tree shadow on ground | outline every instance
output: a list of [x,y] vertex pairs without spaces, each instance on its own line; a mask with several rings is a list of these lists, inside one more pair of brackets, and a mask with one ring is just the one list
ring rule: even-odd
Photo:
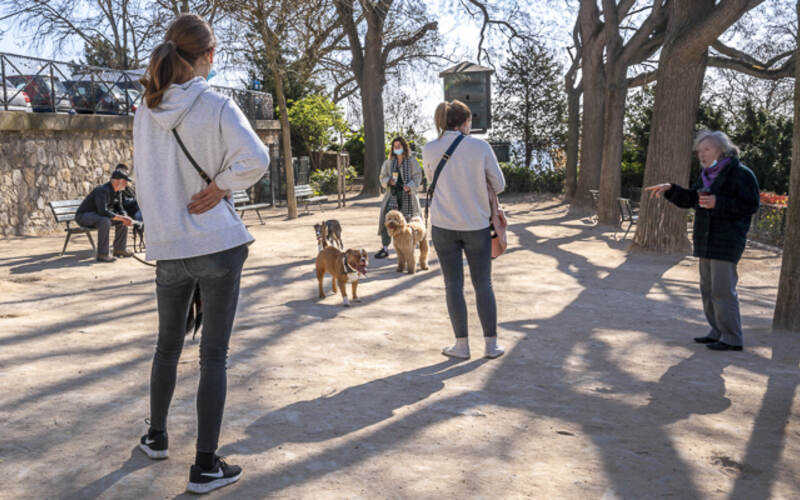
[[69,499],[80,500],[91,498],[98,498],[107,490],[113,486],[125,477],[135,472],[153,465],[156,465],[156,461],[152,460],[143,454],[139,449],[137,445],[132,448],[130,457],[115,470],[85,486],[79,490],[72,493],[66,493],[63,498]]
[[[510,229],[521,243],[508,253],[525,252],[556,258],[558,270],[578,281],[583,291],[564,309],[550,318],[502,323],[503,328],[522,334],[515,347],[502,358],[479,397],[461,394],[424,407],[377,430],[290,465],[248,479],[252,487],[266,495],[358,463],[396,447],[425,427],[448,419],[478,405],[488,403],[574,423],[590,438],[600,453],[613,493],[623,498],[641,498],[665,495],[693,498],[700,497],[691,466],[680,454],[669,426],[690,417],[720,413],[730,407],[722,375],[727,366],[762,362],[757,356],[747,353],[716,353],[690,342],[691,332],[696,331],[698,323],[678,318],[642,317],[641,312],[658,310],[661,304],[645,296],[667,271],[678,263],[683,256],[627,255],[623,263],[602,276],[586,257],[563,249],[569,244],[585,238],[589,229],[572,236],[541,241],[528,230],[537,223],[512,225]],[[254,436],[269,434],[268,426],[292,425],[291,440],[324,441],[365,427],[376,418],[390,418],[385,401],[378,398],[374,409],[353,425],[330,422],[331,415],[324,409],[350,403],[350,398],[381,383],[377,381],[345,390],[333,404],[327,404],[325,398],[289,406],[270,413],[247,429]],[[643,381],[624,368],[625,359],[599,335],[604,331],[637,332],[628,342],[631,348],[648,350],[663,363],[670,363],[670,357],[658,357],[674,342],[696,351],[667,369],[657,382]],[[769,432],[771,422],[789,415],[794,384],[789,392],[783,385],[767,392],[753,437]],[[236,447],[247,453],[268,449],[285,440],[262,437],[258,447],[239,442]],[[779,400],[777,418],[766,405],[771,400]],[[363,450],[359,455],[342,453],[345,447]],[[769,478],[763,478],[760,492],[769,491]],[[772,451],[771,463],[779,461],[780,449]],[[661,478],[652,478],[653,467],[664,472]],[[586,327],[585,315],[592,315],[594,323]],[[558,224],[558,219],[542,221],[542,225]],[[665,336],[665,321],[674,334]],[[486,448],[496,454],[495,444],[487,443]],[[299,409],[315,416],[305,420]],[[593,235],[608,245],[607,236]],[[225,498],[235,498],[238,494],[232,490]],[[773,436],[764,441],[777,444]],[[586,366],[574,367],[575,360]]]
[[[223,446],[219,451],[223,454],[259,454],[285,443],[299,443],[320,442],[344,436],[379,423],[392,417],[397,409],[422,401],[443,388],[445,380],[468,372],[484,364],[487,360],[480,359],[462,363],[449,360],[382,378],[348,388],[330,396],[324,396],[311,400],[298,402],[268,413],[248,426],[246,430],[247,437],[237,442]],[[271,432],[276,428],[281,428],[281,433]],[[368,407],[363,406],[366,400],[370,403]]]
[[33,255],[28,255],[19,258],[13,257],[12,258],[0,259],[0,267],[10,266],[9,270],[10,274],[24,274],[40,272],[45,270],[71,268],[82,267],[87,267],[94,264],[103,265],[102,263],[95,263],[94,254],[91,249],[66,252],[63,256],[58,252],[51,252],[43,254]]

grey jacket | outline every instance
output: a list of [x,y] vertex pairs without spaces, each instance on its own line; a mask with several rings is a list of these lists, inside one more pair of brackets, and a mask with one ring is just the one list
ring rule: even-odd
[[[420,205],[417,193],[417,188],[422,184],[422,170],[415,158],[411,158],[410,165],[412,177],[409,181],[404,179],[405,185],[409,185],[414,214],[418,216],[421,212]],[[384,161],[380,173],[379,178],[382,188],[386,190],[382,201],[379,222],[378,234],[380,234],[382,229],[386,213],[386,209],[389,198],[391,195],[391,190],[387,188],[391,179],[391,167],[392,163],[391,158]]]
[[170,86],[159,106],[150,110],[144,101],[135,114],[133,135],[134,147],[134,170],[137,196],[145,224],[145,239],[147,243],[147,259],[181,259],[219,252],[253,241],[230,201],[223,199],[216,207],[202,214],[190,214],[187,208],[192,196],[205,189],[206,184],[180,148],[171,130],[176,128],[188,150],[203,170],[223,190],[238,190],[248,188],[261,178],[269,165],[268,151],[236,104],[229,98],[214,92],[203,78],[197,77],[183,84]]

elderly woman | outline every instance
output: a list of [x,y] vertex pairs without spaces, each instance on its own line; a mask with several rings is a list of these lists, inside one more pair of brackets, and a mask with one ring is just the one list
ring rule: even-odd
[[742,351],[743,338],[736,286],[738,281],[737,264],[744,250],[751,217],[759,208],[759,187],[754,173],[738,161],[739,150],[723,132],[705,130],[698,133],[693,145],[703,169],[699,179],[688,189],[669,183],[647,187],[651,197],[663,197],[681,208],[695,208],[695,215],[693,236],[694,256],[699,257],[700,285],[704,311],[711,328],[706,336],[694,338],[695,342],[706,344],[709,349],[723,351],[729,350]]
[[403,213],[407,221],[420,214],[420,206],[416,191],[422,180],[422,171],[417,161],[410,156],[410,149],[406,140],[399,136],[393,139],[390,157],[383,163],[379,177],[382,187],[387,190],[382,202],[379,220],[379,232],[382,242],[382,249],[375,254],[375,258],[386,258],[388,254],[388,246],[392,241],[384,225],[385,217],[390,210],[398,210]]

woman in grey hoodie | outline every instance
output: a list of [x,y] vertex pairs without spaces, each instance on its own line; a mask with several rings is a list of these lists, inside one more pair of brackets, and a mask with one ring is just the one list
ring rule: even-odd
[[150,389],[150,429],[140,440],[140,447],[150,458],[166,458],[168,453],[167,415],[176,380],[177,366],[183,345],[186,319],[195,288],[199,285],[202,299],[203,327],[200,348],[200,379],[197,397],[198,432],[196,462],[190,469],[188,490],[195,493],[205,493],[234,482],[242,476],[241,467],[226,464],[216,454],[226,394],[226,362],[228,346],[238,300],[241,271],[253,238],[248,232],[226,195],[252,185],[262,177],[269,164],[267,149],[252,129],[244,115],[232,100],[211,90],[206,80],[213,62],[216,39],[209,25],[196,14],[184,14],[171,24],[162,43],[155,48],[143,83],[145,87],[143,101],[134,118],[134,167],[139,205],[144,219],[148,259],[156,259],[156,285],[159,325],[158,341],[152,367]]

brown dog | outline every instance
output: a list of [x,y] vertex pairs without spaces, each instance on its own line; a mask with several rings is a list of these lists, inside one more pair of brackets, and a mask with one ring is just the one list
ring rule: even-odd
[[388,233],[392,238],[397,255],[398,266],[397,271],[402,272],[407,267],[408,273],[414,274],[416,270],[416,263],[414,255],[416,246],[418,243],[420,248],[419,265],[422,270],[428,269],[428,253],[427,232],[425,226],[420,217],[414,217],[407,223],[403,214],[396,210],[391,210],[386,214],[384,223]]
[[326,272],[332,275],[332,291],[337,294],[337,284],[341,291],[344,306],[350,306],[346,291],[347,282],[352,282],[352,301],[359,301],[357,294],[357,287],[360,275],[366,276],[368,261],[367,251],[363,249],[359,250],[349,249],[343,252],[332,246],[326,246],[319,253],[316,259],[316,273],[319,289],[319,297],[324,299],[323,279]]

